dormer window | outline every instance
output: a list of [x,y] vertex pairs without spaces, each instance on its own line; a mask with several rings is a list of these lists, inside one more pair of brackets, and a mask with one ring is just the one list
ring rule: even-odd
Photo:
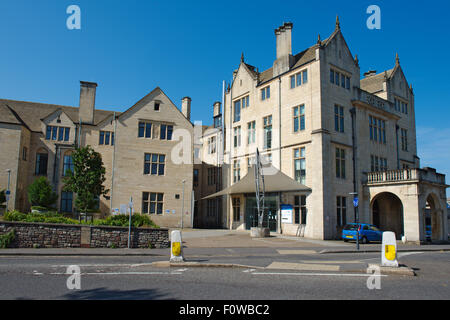
[[46,140],[61,141],[69,141],[70,133],[70,128],[65,127],[51,126],[47,126],[46,131]]

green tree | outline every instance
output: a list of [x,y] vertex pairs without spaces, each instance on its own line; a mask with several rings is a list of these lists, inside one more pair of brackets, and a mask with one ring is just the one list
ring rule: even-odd
[[105,189],[103,185],[105,178],[105,169],[102,160],[101,155],[93,150],[89,145],[85,147],[75,149],[77,150],[72,155],[74,167],[74,171],[67,171],[63,181],[65,185],[63,190],[67,192],[73,192],[76,194],[75,205],[78,211],[85,213],[88,209],[93,209],[96,203],[95,198],[106,194],[110,191]]
[[46,177],[39,177],[29,186],[28,191],[28,199],[32,206],[39,206],[48,208],[53,206],[57,202],[58,196],[52,189],[52,187],[48,181]]

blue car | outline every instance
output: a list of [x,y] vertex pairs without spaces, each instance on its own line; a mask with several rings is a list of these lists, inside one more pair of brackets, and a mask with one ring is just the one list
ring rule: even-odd
[[359,241],[364,244],[368,243],[372,241],[382,241],[382,234],[383,232],[373,225],[369,224],[360,223],[360,224],[351,223],[346,225],[343,229],[342,234],[342,239],[346,242],[350,240],[356,241],[357,233],[359,229]]

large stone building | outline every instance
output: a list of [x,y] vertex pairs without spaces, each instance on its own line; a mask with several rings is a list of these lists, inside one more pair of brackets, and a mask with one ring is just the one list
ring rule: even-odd
[[[183,98],[181,112],[159,87],[155,89],[123,113],[95,109],[96,83],[81,82],[79,107],[71,107],[0,99],[0,190],[7,189],[8,178],[6,170],[10,170],[10,186],[11,194],[8,205],[10,210],[15,209],[28,212],[30,208],[27,196],[28,186],[39,176],[46,176],[59,196],[57,209],[62,212],[74,212],[74,195],[63,191],[62,179],[66,170],[73,168],[71,154],[77,146],[89,145],[101,154],[106,171],[105,188],[110,190],[107,196],[102,196],[98,199],[99,211],[106,215],[113,211],[120,211],[121,205],[127,205],[133,199],[134,211],[150,214],[154,222],[162,226],[181,226],[182,209],[184,211],[183,226],[192,226],[192,193],[193,175],[192,152],[184,159],[172,151],[177,149],[185,136],[192,137],[194,128],[190,121],[191,98]],[[187,139],[188,146],[191,147],[191,140]]]
[[[224,162],[219,164],[223,173],[223,191],[214,195],[223,199],[221,219],[223,227],[247,229],[256,225],[256,207],[254,190],[246,190],[240,180],[253,170],[252,166],[257,147],[265,161],[299,184],[296,190],[266,189],[266,202],[269,212],[269,226],[272,231],[318,239],[337,239],[344,225],[359,216],[359,221],[374,224],[385,230],[395,231],[398,237],[405,236],[407,241],[425,241],[426,217],[425,211],[428,207],[434,240],[447,240],[445,177],[430,168],[420,169],[420,162],[417,155],[414,93],[404,74],[397,54],[392,69],[379,73],[368,71],[361,80],[358,58],[353,55],[343,35],[337,18],[334,32],[326,39],[318,38],[314,45],[296,54],[292,54],[291,43],[293,24],[287,23],[275,30],[276,40],[276,58],[271,68],[261,72],[256,67],[246,63],[242,54],[239,68],[233,72],[233,80],[226,91],[222,113],[214,110],[214,116],[222,115],[225,135],[224,145],[216,137],[217,149],[223,148]],[[281,209],[283,205],[293,209],[292,223],[281,223]],[[285,179],[267,171],[266,182],[272,179]],[[205,134],[203,148],[209,148],[210,137]],[[358,212],[354,209],[353,198],[358,198]],[[216,160],[208,159],[211,165],[217,164]],[[292,185],[285,180],[284,185]],[[211,197],[202,201],[210,201]]]

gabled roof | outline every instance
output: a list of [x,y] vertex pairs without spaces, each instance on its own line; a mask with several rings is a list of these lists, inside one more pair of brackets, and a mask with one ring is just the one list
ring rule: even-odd
[[12,124],[22,125],[22,123],[20,120],[8,106],[0,104],[0,113],[1,117],[0,118],[0,122]]
[[385,81],[385,79],[389,79],[393,73],[393,69],[380,73],[375,75],[369,76],[360,80],[360,85],[361,89],[370,93],[373,93],[378,92],[383,90],[383,84]]
[[[38,132],[41,131],[41,119],[43,119],[60,109],[75,123],[79,123],[78,113],[79,107],[74,107],[57,105],[40,103],[0,99],[0,122],[6,122],[7,119],[12,119],[10,115],[6,112],[2,112],[4,107],[8,107],[17,114],[21,121],[32,131]],[[115,111],[110,111],[95,109],[94,114],[94,125],[96,125],[107,117],[113,114]],[[120,114],[118,111],[116,114]]]

